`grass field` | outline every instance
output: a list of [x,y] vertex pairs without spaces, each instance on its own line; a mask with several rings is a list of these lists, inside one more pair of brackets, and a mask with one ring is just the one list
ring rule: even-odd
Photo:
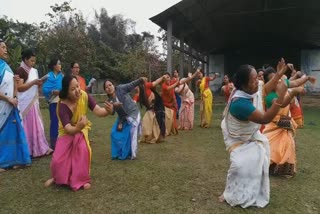
[[[221,114],[223,106],[214,106],[214,113],[213,126],[208,129],[200,129],[197,125],[192,132],[181,132],[176,136],[168,137],[165,142],[156,145],[140,144],[137,160],[131,161],[111,161],[110,156],[110,128],[116,117],[98,118],[89,113],[89,118],[94,123],[89,137],[92,141],[93,157],[91,169],[92,187],[89,191],[81,190],[76,193],[65,187],[52,186],[46,189],[43,184],[50,176],[49,166],[51,157],[34,159],[31,167],[25,169],[11,170],[0,174],[0,213],[320,213],[320,172],[319,162],[320,142],[320,126],[319,107],[308,107],[304,108],[305,116],[305,128],[298,131],[296,138],[297,147],[298,173],[294,178],[288,179],[271,177],[271,197],[270,204],[264,209],[253,208],[245,209],[238,207],[233,208],[224,203],[219,203],[217,198],[223,191],[229,163],[228,154],[225,150],[220,125]],[[48,109],[42,109],[46,129],[48,126]],[[197,114],[195,124],[199,124],[199,118]]]

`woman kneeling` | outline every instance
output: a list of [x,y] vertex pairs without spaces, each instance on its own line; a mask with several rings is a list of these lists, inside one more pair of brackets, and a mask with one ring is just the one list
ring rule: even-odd
[[106,116],[112,112],[113,110],[112,104],[105,103],[105,108],[98,106],[93,98],[85,92],[81,90],[78,82],[75,76],[65,76],[62,81],[62,89],[59,95],[60,99],[57,106],[57,114],[59,121],[59,133],[51,164],[51,168],[52,178],[46,181],[45,186],[49,186],[54,183],[60,185],[68,185],[75,191],[81,188],[88,189],[90,188],[90,174],[89,176],[91,157],[91,148],[89,143],[88,134],[91,125],[86,116],[88,106],[95,115],[101,117]]

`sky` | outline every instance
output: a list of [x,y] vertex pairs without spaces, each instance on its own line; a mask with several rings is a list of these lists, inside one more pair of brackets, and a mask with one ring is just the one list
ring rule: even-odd
[[[72,8],[76,8],[77,10],[81,11],[84,17],[87,22],[92,22],[93,20],[95,10],[100,11],[100,8],[105,7],[109,15],[113,15],[120,14],[124,16],[124,18],[129,18],[136,22],[136,32],[139,33],[146,31],[151,33],[157,36],[159,27],[148,19],[181,1],[179,0],[72,0],[70,4]],[[48,21],[48,17],[44,15],[51,11],[50,6],[56,3],[60,4],[67,0],[0,0],[0,18],[4,15],[10,19],[17,20],[20,22],[34,23],[38,24],[43,21]]]

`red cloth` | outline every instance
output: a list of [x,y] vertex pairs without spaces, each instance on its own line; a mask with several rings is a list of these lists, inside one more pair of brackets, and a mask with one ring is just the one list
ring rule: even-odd
[[205,77],[205,84],[204,89],[210,88],[209,87],[209,85],[210,77]]
[[144,84],[145,88],[145,92],[148,99],[149,97],[150,96],[152,92],[151,89],[153,86],[152,82],[145,82]]
[[175,99],[176,101],[174,90],[174,88],[173,88],[169,90],[167,89],[170,85],[165,84],[167,83],[163,83],[162,86],[162,92],[161,96],[163,101],[164,106],[170,108],[174,110],[177,110],[176,104]]
[[81,90],[86,91],[86,82],[84,78],[79,75],[78,74],[77,79],[78,80]]

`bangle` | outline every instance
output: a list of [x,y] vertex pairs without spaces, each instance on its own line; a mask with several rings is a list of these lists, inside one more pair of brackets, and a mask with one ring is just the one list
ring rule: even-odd
[[275,101],[272,103],[280,107],[283,105],[276,102],[278,101]]

